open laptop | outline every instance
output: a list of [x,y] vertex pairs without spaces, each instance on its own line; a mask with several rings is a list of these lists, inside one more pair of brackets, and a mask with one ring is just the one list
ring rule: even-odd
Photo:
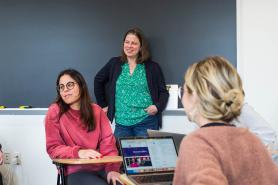
[[123,157],[125,171],[129,179],[134,183],[138,185],[158,184],[167,185],[172,184],[175,167],[176,167],[177,155],[175,144],[171,135],[166,137],[146,137],[124,138],[119,138],[119,142],[121,153]]
[[148,136],[153,137],[157,137],[172,136],[177,150],[178,153],[179,151],[179,150],[181,142],[186,135],[184,134],[174,133],[168,132],[164,132],[156,130],[151,130],[149,129],[147,130]]

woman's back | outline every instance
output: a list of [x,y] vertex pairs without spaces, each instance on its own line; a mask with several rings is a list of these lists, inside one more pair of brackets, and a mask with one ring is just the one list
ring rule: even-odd
[[211,184],[216,185],[220,184],[239,185],[278,185],[278,167],[273,163],[269,153],[268,152],[265,147],[257,137],[244,128],[239,128],[228,126],[212,126],[202,128],[187,136],[181,144],[179,160],[174,181],[174,184]]

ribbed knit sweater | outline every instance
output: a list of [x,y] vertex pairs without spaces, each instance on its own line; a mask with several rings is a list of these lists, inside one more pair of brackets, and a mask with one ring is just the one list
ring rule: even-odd
[[257,137],[245,128],[239,128],[227,126],[214,126],[201,128],[184,138],[180,147],[178,160],[174,178],[174,184],[177,185],[278,185],[278,167],[273,162],[268,152],[265,147]]
[[[50,106],[45,119],[46,143],[47,152],[51,158],[79,158],[78,153],[79,149],[92,149],[97,151],[104,156],[115,156],[119,154],[116,147],[116,143],[108,118],[99,106],[95,104],[92,105],[95,121],[96,127],[94,131],[88,132],[87,129],[83,125],[80,119],[80,111],[75,110],[71,109],[69,111],[62,115],[60,119],[58,117],[59,112],[59,108],[57,104],[54,104]],[[79,171],[95,171],[104,170],[107,172],[112,171],[119,171],[120,164],[114,164],[100,165],[95,164],[91,165],[67,165],[67,169],[66,174],[70,174]]]

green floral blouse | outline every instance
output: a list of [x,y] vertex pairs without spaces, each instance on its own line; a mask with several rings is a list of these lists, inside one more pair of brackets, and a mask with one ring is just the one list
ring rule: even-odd
[[130,126],[138,123],[148,116],[147,112],[144,109],[153,104],[148,87],[146,76],[145,68],[144,64],[137,64],[132,75],[130,75],[129,65],[126,62],[122,67],[122,71],[116,83],[115,112],[115,119],[116,123],[126,126]]

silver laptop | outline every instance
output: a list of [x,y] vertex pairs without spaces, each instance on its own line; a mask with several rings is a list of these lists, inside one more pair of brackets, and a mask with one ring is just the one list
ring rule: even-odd
[[174,142],[171,136],[165,137],[151,137],[119,138],[119,142],[121,153],[123,157],[125,171],[129,179],[134,183],[138,185],[160,184],[164,185],[168,185],[172,184],[177,158],[177,154]]
[[183,139],[186,135],[184,134],[174,133],[168,132],[164,132],[156,130],[151,130],[149,129],[147,130],[148,136],[153,137],[159,137],[168,136],[172,136],[177,150],[178,153],[179,151],[180,145]]

